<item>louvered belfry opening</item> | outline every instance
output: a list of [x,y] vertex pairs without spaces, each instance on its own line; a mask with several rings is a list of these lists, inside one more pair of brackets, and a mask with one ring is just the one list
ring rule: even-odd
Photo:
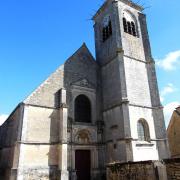
[[110,19],[109,22],[107,26],[103,27],[103,42],[107,40],[112,34],[112,25]]
[[126,18],[123,18],[123,22],[124,32],[125,32],[132,35],[136,37],[137,35],[136,26],[134,22],[132,20],[131,22],[126,20]]

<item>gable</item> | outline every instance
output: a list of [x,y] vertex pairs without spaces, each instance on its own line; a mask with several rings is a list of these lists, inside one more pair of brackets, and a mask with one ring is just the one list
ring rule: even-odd
[[[69,88],[70,87],[72,83],[79,83],[79,86],[81,84],[83,87],[83,83],[87,82],[95,87],[96,87],[97,83],[97,80],[98,66],[96,62],[91,54],[87,48],[85,44],[83,44],[83,46],[72,56],[65,62],[64,67],[64,82],[65,88]],[[82,82],[80,82],[81,80]]]
[[[75,82],[80,85],[81,84],[86,81],[90,84],[96,84],[97,78],[97,65],[93,57],[89,51],[85,44],[83,44],[65,63],[65,64],[61,66],[42,83],[39,87],[26,98],[23,102],[26,104],[36,105],[38,106],[51,107],[53,108],[58,106],[58,104],[59,90],[64,87],[67,88],[73,83]],[[84,82],[79,82],[82,80]]]

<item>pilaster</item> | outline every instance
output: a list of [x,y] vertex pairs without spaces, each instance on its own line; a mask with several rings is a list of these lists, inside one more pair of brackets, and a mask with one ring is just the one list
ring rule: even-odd
[[61,103],[60,108],[60,138],[59,136],[61,144],[59,148],[59,167],[61,170],[61,180],[67,180],[69,179],[68,164],[68,153],[67,136],[68,126],[67,121],[68,117],[67,112],[68,110],[66,102],[66,91],[65,89],[61,89],[60,99]]

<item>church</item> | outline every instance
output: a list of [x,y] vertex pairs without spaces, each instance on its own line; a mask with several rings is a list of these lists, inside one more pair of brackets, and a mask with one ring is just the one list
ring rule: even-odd
[[92,55],[85,43],[52,74],[31,94],[21,103],[16,107],[7,120],[0,128],[0,179],[5,180],[98,180],[106,180],[106,165],[113,162],[134,162],[150,160],[157,160],[166,159],[170,157],[164,120],[163,109],[160,100],[155,69],[155,63],[152,57],[146,22],[146,17],[143,13],[143,8],[129,0],[106,0],[93,17],[94,25],[96,60]]

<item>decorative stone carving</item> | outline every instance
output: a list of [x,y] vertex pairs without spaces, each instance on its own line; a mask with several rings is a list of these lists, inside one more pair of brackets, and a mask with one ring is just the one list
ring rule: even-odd
[[94,90],[94,85],[93,85],[90,83],[89,82],[87,79],[80,79],[80,80],[73,83],[71,84],[74,85],[82,87],[93,88]]
[[78,131],[77,135],[75,137],[75,142],[76,142],[80,144],[87,144],[91,142],[91,139],[89,134],[90,134],[88,130],[85,129],[83,130]]

